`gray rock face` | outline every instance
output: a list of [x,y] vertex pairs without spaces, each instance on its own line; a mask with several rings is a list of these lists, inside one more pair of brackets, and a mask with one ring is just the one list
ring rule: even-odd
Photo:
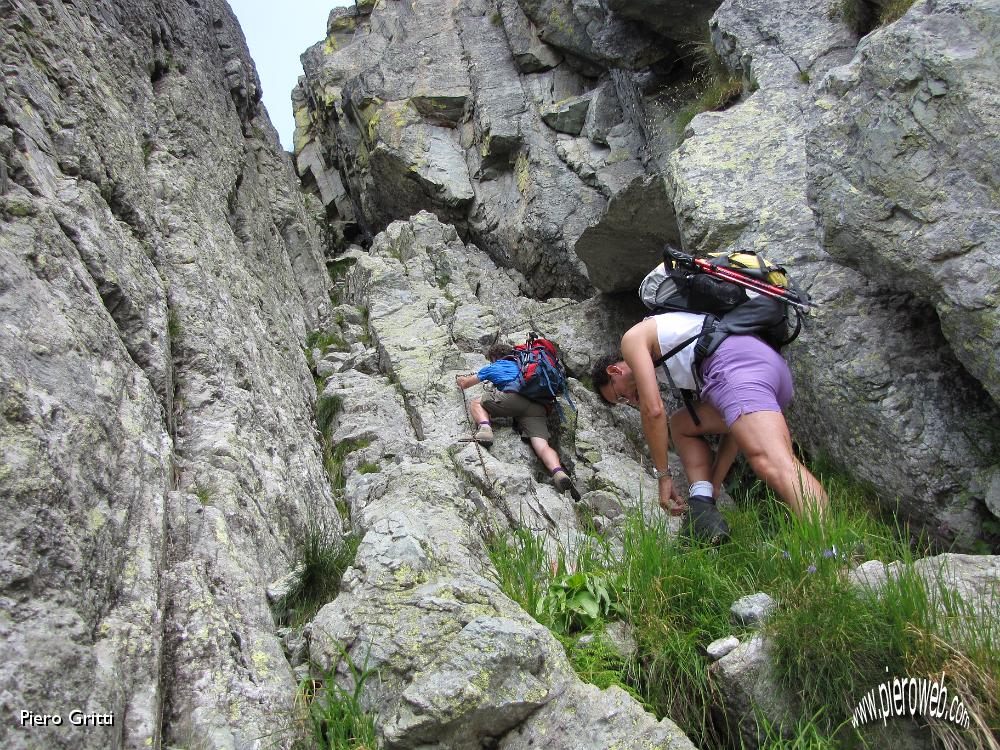
[[768,642],[758,634],[734,649],[708,668],[714,684],[718,686],[722,699],[721,709],[726,717],[730,732],[737,734],[742,746],[755,749],[760,744],[754,710],[760,711],[772,721],[798,715],[798,706],[794,697],[777,689],[768,676],[770,657]]
[[554,130],[572,135],[579,135],[583,128],[590,103],[590,97],[573,97],[556,103],[542,111],[542,119]]
[[849,62],[855,52],[858,37],[843,23],[830,17],[830,9],[821,2],[815,1],[797,4],[776,4],[763,0],[738,0],[721,4],[710,22],[711,38],[716,49],[731,69],[743,72],[765,89],[805,86],[820,79],[831,67]]
[[555,68],[563,59],[563,55],[557,50],[541,40],[534,25],[524,14],[516,0],[499,0],[497,6],[512,54],[519,71],[523,73],[537,73]]
[[689,43],[703,38],[709,20],[720,4],[714,0],[609,0],[608,7],[622,18],[631,19],[651,28],[664,37],[683,43]]
[[604,67],[621,67],[633,69],[644,67],[666,56],[667,52],[661,40],[640,25],[623,19],[617,19],[602,3],[591,0],[517,0],[526,15],[538,30],[539,35],[545,42],[592,64],[596,63]]
[[866,37],[851,65],[833,70],[823,84],[820,106],[826,111],[809,134],[810,196],[821,217],[825,245],[833,256],[890,288],[912,294],[934,307],[946,340],[964,368],[980,382],[995,402],[1000,402],[1000,317],[996,311],[1000,290],[1000,262],[990,250],[1000,241],[1000,163],[995,140],[1000,128],[1000,64],[994,47],[1000,18],[998,3],[983,1],[915,5],[901,20]]
[[[662,261],[662,249],[664,244],[678,245],[676,217],[662,179],[658,177],[638,177],[610,200],[606,213],[599,222],[585,231],[576,246],[577,254],[587,265],[590,276],[597,288],[605,292],[622,292],[636,290],[646,274]],[[622,252],[623,245],[628,245],[628,252]]]
[[709,644],[705,651],[712,662],[717,661],[731,652],[740,645],[739,639],[734,636],[727,637],[718,639]]
[[[997,583],[1000,579],[1000,556],[947,553],[917,560],[912,567],[926,583],[933,596],[939,594],[942,587],[958,595],[976,611],[987,611],[995,605],[994,599]],[[876,559],[861,565],[851,573],[851,580],[859,585],[879,592],[889,578],[897,579],[902,569],[902,563],[896,562],[887,565]]]
[[140,2],[0,3],[4,73],[0,111],[0,215],[0,487],[3,536],[0,569],[0,700],[8,717],[21,709],[64,715],[71,709],[115,714],[114,728],[25,728],[4,720],[0,732],[3,747],[138,748],[170,744],[252,748],[274,730],[273,715],[290,707],[295,683],[274,628],[263,587],[290,570],[293,545],[311,519],[340,533],[311,425],[313,387],[299,343],[328,307],[328,282],[315,230],[304,209],[292,170],[259,103],[260,86],[235,19],[224,2]]
[[[532,296],[583,296],[594,290],[574,249],[585,231],[601,224],[608,200],[646,173],[639,151],[642,141],[625,132],[613,133],[624,117],[612,86],[595,80],[608,65],[642,65],[669,53],[669,48],[593,3],[534,3],[433,0],[413,7],[398,3],[379,4],[366,16],[344,11],[352,20],[353,36],[334,34],[302,55],[306,75],[292,100],[297,112],[296,154],[300,173],[306,174],[335,222],[357,222],[363,234],[373,235],[394,219],[404,219],[424,208],[454,225],[499,263],[520,271],[519,286]],[[630,241],[613,233],[622,220],[616,215],[609,219],[616,248]],[[591,115],[590,101],[599,102]]]
[[[578,682],[556,638],[497,590],[483,538],[520,524],[570,544],[581,534],[570,497],[557,494],[529,449],[505,427],[496,426],[496,441],[489,452],[458,440],[470,433],[465,401],[454,383],[454,376],[482,365],[481,349],[498,331],[513,340],[524,332],[503,329],[501,311],[513,306],[530,309],[534,303],[516,296],[518,287],[477,248],[464,245],[453,228],[422,212],[407,222],[395,222],[375,238],[370,254],[356,251],[348,279],[349,301],[367,310],[367,330],[383,371],[372,376],[353,370],[328,377],[323,393],[340,397],[343,407],[332,428],[332,440],[364,445],[345,458],[346,497],[352,521],[365,533],[353,568],[344,577],[341,596],[321,610],[311,626],[310,658],[350,679],[342,648],[354,664],[378,672],[379,679],[366,683],[363,698],[387,747],[414,748],[435,744],[470,749],[492,741],[503,747],[525,748],[544,739],[566,747],[692,747],[670,721],[658,722],[620,689],[602,691]],[[621,505],[632,507],[639,501],[633,478],[642,474],[635,450],[604,422],[608,413],[581,390],[575,440],[561,446],[562,456],[575,458],[577,479],[599,477]],[[603,457],[629,467],[624,478],[606,474],[596,465]],[[582,455],[581,435],[611,435],[621,443],[592,438],[594,447]],[[361,473],[356,468],[373,461],[378,471]]]
[[698,115],[689,126],[687,138],[668,160],[667,186],[677,214],[683,245],[690,251],[749,246],[794,269],[795,278],[819,304],[796,343],[785,350],[795,375],[796,394],[788,415],[794,436],[812,451],[824,453],[858,477],[889,491],[907,519],[943,542],[970,546],[988,515],[984,499],[996,470],[996,438],[991,427],[999,413],[976,381],[964,373],[926,305],[842,265],[826,253],[808,198],[806,134],[823,113],[812,105],[816,78],[809,84],[791,72],[799,67],[818,75],[838,59],[839,32],[817,4],[813,23],[832,27],[818,36],[824,42],[802,56],[790,57],[792,39],[767,30],[790,30],[784,14],[801,12],[778,4],[756,17],[741,3],[725,3],[712,20],[721,46],[757,75],[763,87],[743,103],[725,112]]

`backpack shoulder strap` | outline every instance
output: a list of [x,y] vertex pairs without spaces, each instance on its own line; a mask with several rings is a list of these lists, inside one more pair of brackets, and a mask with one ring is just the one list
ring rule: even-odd
[[686,339],[658,358],[653,360],[654,367],[658,367],[665,364],[666,361],[680,352],[693,342],[698,340],[715,329],[716,317],[706,313],[704,322],[701,330],[696,334]]

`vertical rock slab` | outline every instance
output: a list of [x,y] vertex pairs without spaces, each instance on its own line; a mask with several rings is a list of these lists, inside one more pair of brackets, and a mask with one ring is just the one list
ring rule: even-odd
[[[0,394],[0,490],[3,527],[0,578],[0,698],[6,718],[0,730],[3,747],[107,747],[120,740],[136,748],[159,733],[163,555],[166,495],[171,483],[171,446],[161,401],[148,374],[131,358],[126,342],[80,252],[56,219],[52,196],[34,195],[16,183],[2,199],[6,207],[23,206],[24,214],[5,220],[0,236]],[[117,725],[90,731],[68,727],[68,710],[115,714]],[[20,711],[61,716],[66,726],[33,728],[20,726]],[[135,243],[107,247],[122,262],[150,263]],[[159,285],[145,290],[154,303],[145,313],[165,317],[165,296]],[[115,222],[105,207],[103,221]]]
[[1000,402],[1000,295],[1000,263],[994,251],[1000,241],[1000,159],[995,143],[1000,129],[1000,60],[996,52],[1000,5],[993,1],[916,4],[900,20],[867,36],[851,64],[832,71],[824,83],[819,104],[825,112],[809,132],[810,194],[822,224],[825,245],[836,258],[893,289],[914,294],[934,307],[946,340],[965,369],[984,386],[995,402]]
[[[3,525],[0,585],[0,695],[5,709],[63,714],[64,726],[30,729],[5,720],[0,730],[4,747],[147,747],[162,744],[252,748],[275,730],[273,716],[289,707],[295,686],[274,630],[263,587],[290,570],[295,542],[311,523],[340,532],[311,425],[313,386],[299,343],[329,307],[324,261],[290,166],[259,103],[261,89],[235,19],[224,3],[145,2],[1,3],[3,70],[0,111],[0,404],[0,487]],[[114,726],[74,730],[65,714],[71,709],[115,715]]]

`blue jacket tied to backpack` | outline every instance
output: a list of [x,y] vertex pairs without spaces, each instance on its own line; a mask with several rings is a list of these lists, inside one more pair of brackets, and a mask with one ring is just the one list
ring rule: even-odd
[[515,361],[502,359],[482,367],[476,374],[480,381],[489,381],[502,390],[517,379],[520,373],[520,369],[518,365]]

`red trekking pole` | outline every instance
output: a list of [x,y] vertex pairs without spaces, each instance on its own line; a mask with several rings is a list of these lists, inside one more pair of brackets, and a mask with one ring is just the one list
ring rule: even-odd
[[806,312],[814,304],[795,291],[775,285],[737,270],[713,264],[708,260],[688,255],[665,245],[664,254],[679,266],[702,272],[714,277],[743,287],[750,290],[785,302],[799,310]]

